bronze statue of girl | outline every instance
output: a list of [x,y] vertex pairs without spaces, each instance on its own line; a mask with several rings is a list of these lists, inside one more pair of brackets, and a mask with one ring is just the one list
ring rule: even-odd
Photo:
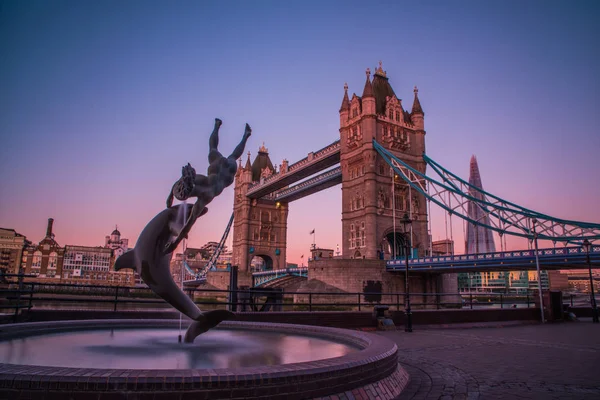
[[246,124],[244,134],[240,142],[228,157],[224,157],[218,150],[218,134],[222,121],[216,117],[214,129],[209,138],[209,148],[207,176],[200,174],[196,174],[195,170],[189,163],[182,168],[182,176],[173,186],[167,200],[167,207],[172,207],[173,198],[183,201],[193,197],[197,199],[185,224],[175,240],[166,244],[164,251],[168,253],[173,252],[181,241],[186,237],[196,220],[208,211],[206,205],[212,201],[215,197],[222,193],[223,189],[233,183],[237,169],[237,161],[243,154],[246,143],[252,132],[250,126]]

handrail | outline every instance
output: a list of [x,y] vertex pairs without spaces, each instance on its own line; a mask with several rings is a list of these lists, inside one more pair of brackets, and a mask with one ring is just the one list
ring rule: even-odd
[[[373,292],[312,292],[308,291],[286,292],[280,289],[265,289],[257,288],[236,290],[197,288],[185,288],[186,293],[204,293],[204,297],[195,300],[196,304],[227,307],[245,304],[240,301],[231,301],[231,294],[238,293],[234,298],[242,298],[241,294],[245,294],[245,299],[249,296],[258,297],[273,296],[274,293],[280,293],[282,299],[298,298],[298,302],[280,301],[281,309],[301,311],[307,307],[309,311],[326,310],[330,307],[361,310],[361,307],[371,307],[377,304],[387,304],[401,311],[403,307],[404,292],[383,293]],[[15,310],[14,321],[18,321],[24,310],[36,309],[36,302],[43,302],[45,306],[49,305],[60,308],[60,304],[84,304],[88,303],[111,304],[115,313],[119,304],[155,304],[170,309],[165,301],[157,297],[148,289],[139,289],[124,291],[125,287],[95,285],[85,288],[89,290],[100,288],[112,291],[108,294],[104,292],[95,296],[90,293],[68,293],[66,298],[64,292],[49,296],[46,290],[48,285],[39,285],[35,282],[9,282],[9,288],[0,291],[0,309],[7,308]],[[445,306],[474,307],[503,307],[510,304],[530,306],[533,302],[535,290],[523,290],[522,293],[507,294],[503,293],[411,293],[414,305],[433,306],[439,309]],[[147,298],[135,297],[143,292],[153,297]],[[29,289],[10,288],[21,283]],[[290,268],[289,271],[301,271],[305,268]],[[56,289],[63,289],[69,285],[57,286]],[[28,294],[29,298],[21,297],[21,294]]]
[[[409,260],[409,265],[426,264],[440,262],[446,263],[456,261],[471,261],[497,259],[511,259],[535,256],[535,250],[531,249],[529,250],[515,250],[487,253],[466,254],[456,255],[445,255],[429,257],[422,257]],[[550,248],[538,249],[538,256],[542,258],[554,256],[561,256],[578,254],[579,255],[585,255],[586,253],[581,247],[575,246],[574,247]],[[395,260],[388,260],[387,265],[405,265],[405,260],[399,257]],[[593,245],[591,249],[590,254],[600,253],[600,245]]]

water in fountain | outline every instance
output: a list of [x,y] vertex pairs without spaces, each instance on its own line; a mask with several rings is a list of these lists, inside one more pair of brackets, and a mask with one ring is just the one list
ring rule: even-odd
[[202,340],[190,345],[183,346],[172,341],[176,329],[140,329],[130,328],[118,329],[98,328],[100,329],[53,333],[41,335],[26,336],[0,342],[0,362],[4,363],[64,367],[99,368],[185,369],[190,368],[231,368],[276,365],[338,357],[359,350],[353,346],[320,338],[274,332],[221,329],[214,329],[202,335]]

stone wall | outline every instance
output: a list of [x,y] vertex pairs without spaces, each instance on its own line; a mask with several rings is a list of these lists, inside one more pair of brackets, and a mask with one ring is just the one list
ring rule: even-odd
[[[385,261],[381,260],[357,259],[328,259],[308,262],[308,283],[303,287],[309,287],[312,280],[319,281],[349,293],[363,293],[367,292],[382,293],[405,293],[404,273],[400,272],[391,273],[385,270]],[[442,296],[438,299],[435,294],[440,293],[458,293],[456,274],[444,274],[414,273],[409,275],[410,284],[411,302],[424,308],[435,304],[439,301],[443,303],[455,303],[458,307],[460,303],[459,295],[451,296]],[[306,291],[302,287],[297,291]]]
[[208,271],[206,278],[208,284],[213,286],[218,289],[225,290],[229,289],[230,277],[230,271]]

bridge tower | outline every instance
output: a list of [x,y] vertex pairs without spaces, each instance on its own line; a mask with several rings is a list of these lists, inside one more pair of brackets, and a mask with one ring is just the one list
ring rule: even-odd
[[246,196],[250,185],[275,173],[275,169],[269,157],[267,148],[262,144],[254,161],[250,164],[250,152],[244,168],[240,162],[234,183],[234,211],[232,264],[238,266],[240,274],[238,281],[240,285],[251,285],[250,268],[253,257],[261,257],[264,261],[265,269],[275,269],[286,268],[286,243],[288,204],[276,202],[267,198],[257,199],[251,199]]
[[[425,172],[426,165],[422,156],[425,150],[424,113],[420,104],[416,86],[411,112],[406,111],[391,86],[380,61],[372,81],[370,70],[366,69],[366,79],[362,96],[353,95],[349,98],[347,84],[340,110],[340,131],[341,147],[340,162],[342,170],[342,258],[364,258],[369,259],[390,258],[394,252],[393,246],[396,242],[396,256],[405,255],[404,241],[408,239],[420,257],[429,249],[429,236],[427,226],[427,210],[424,196],[409,187],[400,176],[393,179],[391,167],[381,158],[373,147],[372,138],[376,140],[395,155],[421,172]],[[412,216],[412,231],[405,232],[401,220],[405,213]],[[396,223],[394,229],[392,205],[396,208]]]

